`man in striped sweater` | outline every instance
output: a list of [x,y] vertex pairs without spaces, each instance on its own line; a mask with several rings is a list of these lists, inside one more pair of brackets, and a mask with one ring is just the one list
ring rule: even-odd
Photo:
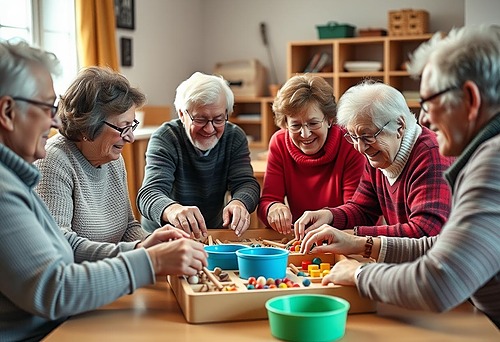
[[419,47],[413,55],[408,69],[412,75],[421,76],[421,109],[420,122],[437,132],[440,153],[446,156],[458,156],[455,162],[447,171],[445,176],[452,190],[452,209],[448,220],[438,236],[415,239],[386,237],[382,236],[375,238],[350,235],[330,226],[324,225],[307,233],[301,247],[301,251],[332,252],[348,255],[359,254],[375,259],[379,262],[361,264],[357,261],[347,260],[337,263],[323,282],[357,286],[361,295],[375,300],[415,309],[425,309],[439,312],[449,310],[468,299],[500,328],[500,100],[498,92],[500,82],[500,26],[483,26],[454,29],[445,37],[438,33],[428,42]]

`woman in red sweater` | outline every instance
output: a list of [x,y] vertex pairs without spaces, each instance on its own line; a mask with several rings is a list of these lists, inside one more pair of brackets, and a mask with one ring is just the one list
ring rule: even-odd
[[336,124],[336,105],[332,87],[321,77],[306,74],[291,77],[280,90],[273,104],[276,125],[282,129],[275,133],[270,141],[266,172],[257,215],[264,224],[283,234],[292,232],[292,225],[305,211],[341,205],[351,198],[358,185],[365,163],[365,158],[354,149],[342,136],[346,133]]

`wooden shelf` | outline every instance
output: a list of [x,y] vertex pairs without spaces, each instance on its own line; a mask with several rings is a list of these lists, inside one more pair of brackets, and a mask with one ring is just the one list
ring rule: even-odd
[[[331,64],[327,68],[334,71],[314,73],[324,78],[332,85],[337,101],[347,89],[365,79],[369,78],[383,82],[403,91],[419,91],[419,81],[412,79],[404,68],[404,64],[407,60],[410,53],[416,49],[420,44],[431,38],[433,34],[424,34],[426,35],[365,37],[330,39],[307,41],[299,41],[289,42],[287,54],[287,73],[288,79],[294,75],[303,73],[306,67],[315,54],[326,52],[331,55]],[[345,61],[377,61],[382,63],[382,70],[366,72],[349,72],[344,69]],[[408,101],[409,107],[413,109],[420,108],[417,100]]]
[[273,97],[235,97],[235,102],[233,114],[229,117],[229,121],[238,125],[244,130],[249,138],[249,146],[252,148],[267,148],[270,139],[272,135],[278,128],[275,126],[272,109]]

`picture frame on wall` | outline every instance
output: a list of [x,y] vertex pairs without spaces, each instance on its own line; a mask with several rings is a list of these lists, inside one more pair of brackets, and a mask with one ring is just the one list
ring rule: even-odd
[[134,30],[135,28],[135,13],[134,0],[115,0],[115,7],[116,27],[118,28]]
[[122,37],[120,39],[121,64],[121,66],[125,66],[129,67],[132,66],[132,38]]

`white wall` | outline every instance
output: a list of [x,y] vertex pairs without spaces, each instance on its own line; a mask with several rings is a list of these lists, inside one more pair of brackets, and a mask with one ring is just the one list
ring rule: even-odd
[[[425,9],[430,13],[430,31],[448,31],[452,26],[464,26],[464,0],[269,0],[135,0],[136,8],[136,27],[134,31],[118,30],[117,38],[124,36],[133,38],[133,67],[122,67],[122,72],[128,77],[132,84],[139,86],[147,95],[149,104],[158,105],[172,105],[177,85],[196,71],[213,72],[214,63],[251,58],[257,58],[268,68],[269,62],[267,52],[262,42],[259,29],[260,21],[267,24],[271,48],[280,83],[284,83],[286,76],[286,53],[288,41],[317,39],[316,25],[324,25],[329,21],[352,24],[358,28],[387,28],[388,18],[388,11],[406,8]],[[480,0],[493,2],[499,0]]]
[[483,23],[488,24],[500,24],[500,0],[465,0],[465,25],[474,25]]

